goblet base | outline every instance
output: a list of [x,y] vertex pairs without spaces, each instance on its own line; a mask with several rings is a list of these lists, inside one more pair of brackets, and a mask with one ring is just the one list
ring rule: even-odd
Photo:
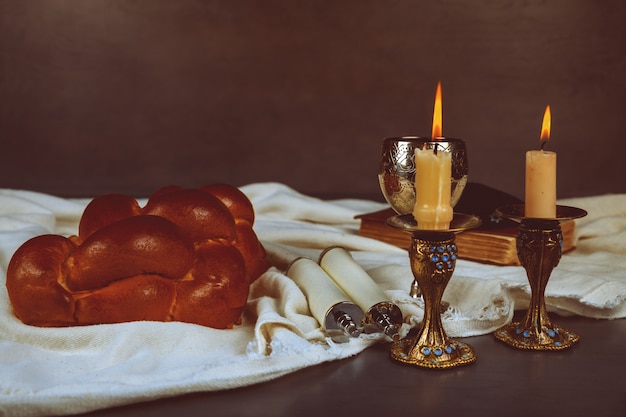
[[562,350],[570,348],[579,341],[580,337],[576,333],[553,324],[545,325],[540,328],[526,326],[521,322],[513,322],[498,329],[494,334],[495,338],[513,347],[520,349],[545,351],[554,350]]
[[469,344],[452,339],[446,339],[443,345],[430,345],[417,343],[419,337],[415,338],[407,338],[394,342],[390,350],[390,355],[393,360],[410,365],[433,369],[442,369],[468,365],[473,363],[478,359],[473,349]]

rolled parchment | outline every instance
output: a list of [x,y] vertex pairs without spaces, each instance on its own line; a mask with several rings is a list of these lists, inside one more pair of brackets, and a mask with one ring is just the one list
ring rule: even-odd
[[351,337],[357,337],[361,334],[364,315],[363,311],[349,298],[317,263],[311,259],[302,257],[293,261],[288,268],[286,273],[298,286],[306,296],[310,310],[313,316],[324,328],[329,337],[335,342],[345,342]]
[[399,339],[398,332],[403,320],[401,311],[386,295],[369,275],[353,258],[345,248],[335,246],[326,249],[320,256],[319,261],[320,266],[335,282],[365,313],[365,323],[384,333],[393,339]]

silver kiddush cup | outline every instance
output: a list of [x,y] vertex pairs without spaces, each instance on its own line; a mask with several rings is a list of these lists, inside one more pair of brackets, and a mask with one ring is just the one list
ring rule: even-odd
[[434,140],[415,136],[387,137],[383,142],[381,162],[378,177],[380,186],[385,199],[398,214],[412,214],[416,199],[415,182],[415,149],[434,149],[452,154],[451,203],[453,208],[460,198],[468,180],[468,160],[465,142],[461,139],[441,137]]

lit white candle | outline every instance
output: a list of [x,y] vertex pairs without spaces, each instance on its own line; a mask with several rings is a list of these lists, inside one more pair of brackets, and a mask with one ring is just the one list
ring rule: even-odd
[[448,229],[453,217],[453,210],[450,203],[451,193],[451,153],[443,151],[436,152],[432,149],[415,149],[415,160],[416,172],[415,176],[416,198],[413,215],[420,229],[433,230]]
[[415,183],[416,201],[414,206],[413,215],[420,229],[432,230],[447,229],[453,217],[453,210],[450,203],[452,174],[451,165],[451,153],[441,150],[437,153],[436,142],[443,138],[442,127],[442,103],[441,82],[437,86],[433,116],[431,141],[435,143],[435,148],[415,149]]
[[546,151],[542,149],[550,137],[551,121],[551,116],[550,107],[547,106],[544,116],[542,125],[541,138],[542,146],[540,150],[526,151],[525,191],[525,217],[540,218],[552,218],[556,217],[556,176],[557,156],[556,152]]

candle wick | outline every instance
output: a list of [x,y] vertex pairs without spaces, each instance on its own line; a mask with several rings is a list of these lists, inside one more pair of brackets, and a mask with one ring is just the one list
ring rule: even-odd
[[434,143],[434,155],[437,155],[437,151],[438,145],[437,143]]
[[541,150],[543,151],[545,146],[547,142],[548,141],[544,140],[542,141],[541,142]]

